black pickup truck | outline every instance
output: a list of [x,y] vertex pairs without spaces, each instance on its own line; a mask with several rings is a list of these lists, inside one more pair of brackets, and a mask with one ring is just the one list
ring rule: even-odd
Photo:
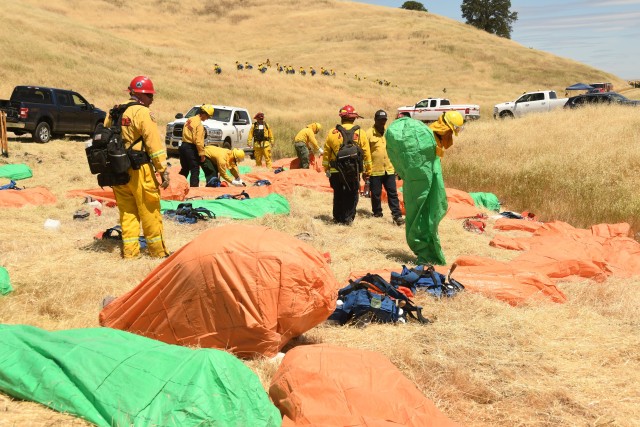
[[61,137],[67,134],[92,134],[98,123],[104,122],[106,113],[88,102],[79,93],[69,90],[31,86],[16,86],[9,100],[0,100],[0,109],[7,114],[7,130],[19,136],[30,132],[36,142],[44,143],[49,142],[52,136]]

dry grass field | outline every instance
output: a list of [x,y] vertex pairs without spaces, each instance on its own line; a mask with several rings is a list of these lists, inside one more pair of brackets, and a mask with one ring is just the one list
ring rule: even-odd
[[[454,102],[480,103],[483,119],[468,125],[442,161],[446,186],[469,191],[495,192],[508,210],[532,210],[544,220],[560,219],[582,227],[603,222],[629,222],[640,232],[638,113],[632,109],[563,111],[507,121],[491,120],[492,104],[516,98],[522,91],[549,88],[559,90],[578,81],[612,81],[620,90],[624,81],[589,67],[495,37],[435,15],[329,0],[303,6],[292,0],[203,1],[199,2],[96,0],[3,1],[0,34],[0,98],[7,98],[16,84],[35,84],[76,89],[104,110],[125,97],[125,87],[135,74],[150,74],[159,93],[152,109],[158,113],[160,128],[177,112],[202,101],[245,106],[252,112],[263,110],[276,130],[280,154],[291,153],[290,136],[312,119],[332,126],[340,106],[352,102],[366,118],[360,125],[370,126],[374,110],[395,108],[443,92]],[[640,426],[640,278],[559,283],[569,300],[566,304],[537,303],[515,308],[501,302],[468,293],[446,301],[418,298],[433,325],[371,326],[364,329],[318,327],[305,334],[297,344],[324,342],[382,352],[452,419],[469,426]],[[123,264],[117,246],[92,239],[96,233],[117,223],[116,208],[82,222],[71,220],[83,200],[64,197],[68,190],[97,186],[85,165],[82,138],[72,137],[41,145],[24,138],[10,138],[10,157],[0,162],[27,163],[35,177],[18,183],[27,187],[46,186],[59,198],[55,206],[0,209],[0,264],[8,269],[15,292],[0,299],[0,322],[32,325],[52,330],[95,326],[104,295],[119,295],[137,285],[160,261],[148,258]],[[372,218],[368,199],[361,200],[355,224],[348,228],[330,223],[331,195],[300,188],[290,197],[290,217],[270,216],[248,222],[268,226],[289,234],[310,233],[312,246],[332,256],[332,269],[341,284],[352,270],[395,267],[415,261],[400,229],[392,224],[386,206],[384,218]],[[466,232],[459,221],[444,219],[439,230],[448,263],[465,254],[507,260],[517,254],[488,246],[494,231],[479,235]],[[88,425],[82,420],[0,394],[0,427]],[[336,78],[233,71],[235,60],[259,63],[267,58],[285,65],[335,68]],[[205,229],[232,222],[224,219],[189,226],[164,222],[169,250],[177,250]],[[247,362],[267,387],[276,367],[268,360]],[[47,217],[62,220],[59,231],[43,230]],[[387,78],[393,86],[381,87],[370,80]],[[224,67],[222,76],[211,73],[214,62]],[[639,90],[625,91],[630,98],[640,98]]]

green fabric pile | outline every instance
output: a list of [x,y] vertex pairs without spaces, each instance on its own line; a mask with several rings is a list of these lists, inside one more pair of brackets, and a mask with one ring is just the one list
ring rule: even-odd
[[0,267],[0,296],[6,295],[13,291],[13,289],[11,285],[9,276],[8,272],[4,267]]
[[80,329],[48,332],[34,327],[21,325],[0,325],[0,391],[16,398],[38,402],[58,411],[70,413],[83,418],[99,426],[200,426],[204,425],[227,426],[281,426],[280,412],[270,401],[257,376],[237,358],[225,352],[213,349],[193,349],[167,344],[144,337],[108,328]]
[[[217,218],[225,217],[236,219],[249,219],[262,217],[268,214],[281,215],[288,215],[290,212],[290,205],[287,199],[283,196],[276,193],[272,193],[265,197],[245,199],[246,200],[220,199],[190,200],[183,201],[161,200],[161,212],[177,209],[179,204],[187,202],[192,204],[193,208],[205,207],[215,214]],[[229,194],[236,195],[242,191],[239,187],[229,187]]]
[[446,261],[442,250],[438,233],[438,226],[447,211],[448,207],[440,160],[435,153],[436,142],[432,131],[423,122],[405,117],[396,120],[389,126],[385,134],[387,142],[388,155],[398,174],[403,180],[403,196],[406,214],[406,235],[407,243],[411,249],[418,257],[417,264],[423,264],[430,263],[444,265]]
[[32,171],[26,164],[7,164],[9,165],[0,166],[0,178],[6,178],[12,180],[20,180],[30,178],[33,176]]

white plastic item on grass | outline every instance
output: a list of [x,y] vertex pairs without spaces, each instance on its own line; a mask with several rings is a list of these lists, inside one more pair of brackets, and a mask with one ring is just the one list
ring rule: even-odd
[[59,220],[51,219],[47,219],[44,224],[44,228],[50,230],[56,230],[60,228],[61,223]]

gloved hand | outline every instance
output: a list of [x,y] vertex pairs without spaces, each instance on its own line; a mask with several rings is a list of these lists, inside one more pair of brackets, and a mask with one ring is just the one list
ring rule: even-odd
[[245,185],[243,181],[240,179],[235,179],[230,183],[234,186],[243,186]]
[[329,171],[325,171],[325,174],[327,178],[330,178],[331,176],[331,172]]
[[170,181],[169,175],[169,171],[167,170],[165,170],[162,174],[161,176],[162,180],[160,187],[164,189],[168,188]]
[[318,150],[319,155],[323,155],[324,151],[322,148]]

